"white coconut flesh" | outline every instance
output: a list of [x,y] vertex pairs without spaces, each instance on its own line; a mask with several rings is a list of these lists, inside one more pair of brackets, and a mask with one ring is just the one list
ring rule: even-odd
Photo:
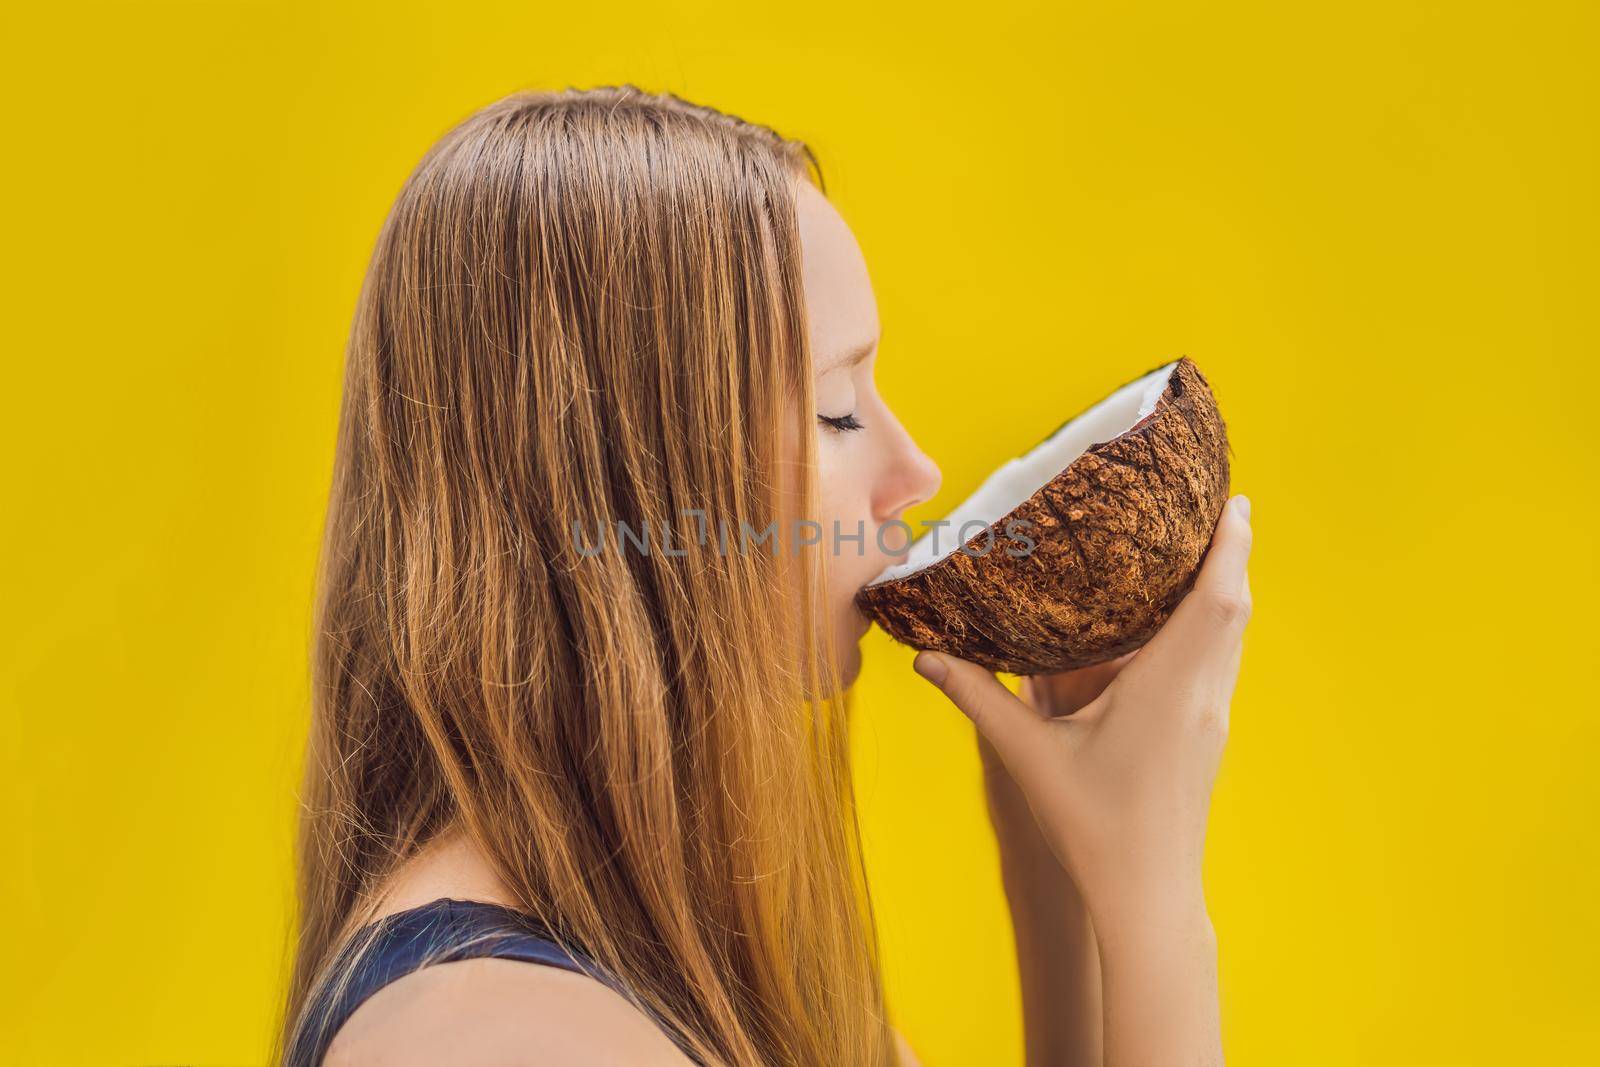
[[[933,526],[911,545],[906,562],[889,567],[870,583],[874,585],[903,577],[941,561],[1025,501],[1091,447],[1122,435],[1154,411],[1177,364],[1176,360],[1120,388],[1066,424],[1026,454],[1009,461],[993,472],[965,501],[946,516],[943,525]],[[1007,544],[1005,530],[995,530],[995,547]]]

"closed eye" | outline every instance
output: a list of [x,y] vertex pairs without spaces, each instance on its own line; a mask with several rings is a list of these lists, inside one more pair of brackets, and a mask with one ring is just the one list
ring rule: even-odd
[[863,425],[858,421],[854,413],[841,416],[834,416],[818,415],[818,420],[835,432],[845,432],[863,429]]

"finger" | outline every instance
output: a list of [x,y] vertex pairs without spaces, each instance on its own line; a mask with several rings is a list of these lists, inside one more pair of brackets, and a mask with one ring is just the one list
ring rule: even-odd
[[[1234,644],[1219,681],[1221,705],[1223,709],[1223,723],[1227,725],[1229,708],[1240,671],[1244,639],[1242,633]],[[1248,605],[1251,601],[1248,572],[1244,580],[1243,598]]]
[[1077,714],[1093,702],[1138,652],[1134,651],[1105,662],[1054,674],[1035,676],[1024,679],[1027,687],[1025,699],[1033,707],[1054,717],[1060,717]]
[[1246,497],[1237,496],[1225,508],[1195,584],[1172,615],[1124,673],[1146,679],[1153,673],[1187,679],[1189,684],[1214,683],[1224,677],[1231,655],[1254,608],[1246,593],[1246,570],[1253,540]]
[[1223,512],[1194,586],[1196,590],[1235,593],[1241,589],[1253,540],[1253,534],[1250,521],[1250,499],[1243,495],[1235,495],[1228,503]]
[[1015,770],[1018,765],[1017,760],[1034,745],[1045,717],[1012,694],[992,673],[977,665],[946,654],[923,651],[914,658],[913,666],[917,673],[938,687],[974,724],[982,736],[987,739],[1008,767]]

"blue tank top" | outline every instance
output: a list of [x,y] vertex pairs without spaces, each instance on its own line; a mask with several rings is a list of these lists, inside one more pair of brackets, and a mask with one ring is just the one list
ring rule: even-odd
[[591,976],[626,996],[623,988],[582,953],[565,951],[534,918],[520,911],[487,902],[441,898],[423,905],[395,913],[362,928],[346,945],[329,970],[330,980],[321,984],[308,1003],[283,1062],[283,1067],[318,1067],[336,1033],[362,1003],[389,984],[428,965],[482,957],[502,958],[557,967]]

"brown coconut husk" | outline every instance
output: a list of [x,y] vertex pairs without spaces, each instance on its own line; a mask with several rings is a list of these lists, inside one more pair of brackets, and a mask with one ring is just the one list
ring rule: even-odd
[[[1116,437],[1093,445],[992,526],[994,538],[980,532],[951,554],[907,575],[869,584],[857,593],[856,605],[894,638],[913,647],[949,653],[996,671],[1030,675],[1069,670],[1109,660],[1141,647],[1167,619],[1192,586],[1230,492],[1228,435],[1208,382],[1190,358],[1178,360],[1153,411]],[[1020,528],[1036,545],[1022,556],[1011,555],[1027,546],[1006,536],[1006,530]],[[1014,519],[1031,525],[1010,527]]]

